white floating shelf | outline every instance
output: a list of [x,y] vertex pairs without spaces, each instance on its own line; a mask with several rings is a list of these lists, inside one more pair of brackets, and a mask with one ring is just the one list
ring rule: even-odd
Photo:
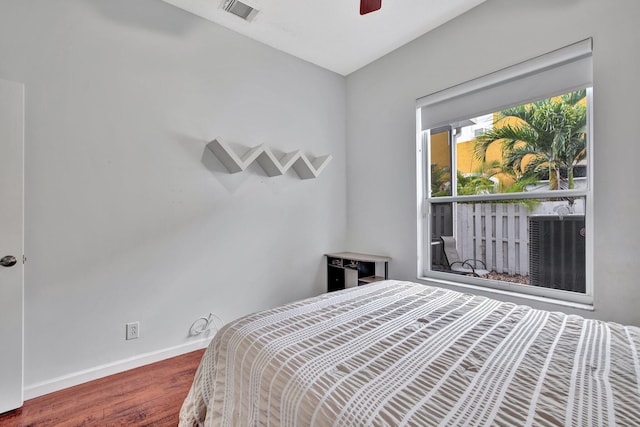
[[240,155],[227,143],[219,138],[216,138],[206,146],[220,161],[230,173],[237,173],[243,171],[256,160],[269,177],[282,175],[287,172],[290,168],[294,169],[301,179],[317,178],[333,157],[330,155],[320,156],[311,161],[300,149],[286,154],[279,159],[275,156],[269,148],[264,145],[259,145],[248,150],[244,154]]

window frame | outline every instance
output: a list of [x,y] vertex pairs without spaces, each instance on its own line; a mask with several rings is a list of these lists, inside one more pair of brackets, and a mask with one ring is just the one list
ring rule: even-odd
[[[593,309],[594,282],[593,257],[594,240],[593,235],[593,181],[594,177],[593,170],[593,84],[591,81],[587,88],[587,138],[586,142],[587,156],[586,162],[587,174],[585,189],[557,190],[540,190],[531,192],[460,196],[455,194],[456,184],[456,146],[451,146],[451,181],[452,195],[431,197],[431,180],[429,150],[431,135],[430,129],[423,129],[423,107],[430,96],[419,99],[416,104],[416,123],[417,217],[417,278],[423,280],[436,281],[450,286],[480,290],[484,292],[492,292],[586,309]],[[466,276],[455,275],[451,273],[433,270],[431,265],[432,253],[431,238],[432,234],[431,213],[433,204],[507,200],[546,199],[560,197],[585,197],[585,293],[574,292],[536,286],[518,284]],[[449,89],[459,96],[478,85],[474,80]],[[528,100],[516,99],[512,105],[520,105],[540,99],[548,98],[559,94],[548,93],[542,90],[539,96]],[[508,75],[509,68],[481,78],[490,81],[491,85],[499,86],[501,80],[496,74]],[[442,94],[445,90],[434,94],[437,99],[447,99]],[[584,87],[570,86],[564,92],[569,92]],[[472,114],[482,115],[490,112],[485,109]],[[445,125],[441,120],[433,129],[441,128]],[[509,105],[500,105],[493,110],[498,111]],[[456,116],[453,121],[460,118]]]

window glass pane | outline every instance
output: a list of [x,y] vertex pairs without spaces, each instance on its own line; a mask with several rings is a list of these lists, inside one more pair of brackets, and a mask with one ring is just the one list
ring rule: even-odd
[[441,244],[441,236],[453,236],[453,203],[439,203],[432,205],[431,213],[431,236],[430,243],[432,248],[431,253],[432,269],[438,270],[442,270],[442,267],[446,265],[446,260],[444,257],[444,253],[439,245]]
[[431,211],[431,270],[444,272],[455,276],[468,275],[487,280],[585,293],[585,197],[516,200],[512,201],[487,201],[467,203],[433,203]]
[[451,131],[431,135],[431,148],[432,196],[449,195],[440,188],[441,182],[437,179],[450,164],[452,156],[445,157],[451,150],[443,145],[450,142],[456,161],[456,195],[468,195],[573,189],[587,189],[587,102],[586,89],[583,89],[457,122],[451,124]]
[[451,195],[451,142],[450,144],[451,132],[449,127],[431,130],[429,150],[429,155],[431,179],[431,197],[437,197]]

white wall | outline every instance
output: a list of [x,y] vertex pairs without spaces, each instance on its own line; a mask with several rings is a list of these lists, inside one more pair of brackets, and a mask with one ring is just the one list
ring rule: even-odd
[[[346,78],[294,58],[156,0],[6,0],[0,6],[0,77],[26,83],[26,158],[25,373],[26,397],[46,389],[42,385],[87,370],[194,342],[187,334],[192,322],[211,311],[228,321],[245,314],[325,291],[323,252],[342,250],[346,228],[345,152]],[[293,170],[281,177],[270,178],[256,165],[237,175],[230,175],[204,146],[217,135],[248,146],[263,143],[282,152],[299,148],[311,155],[333,154],[333,160],[318,179],[300,180]],[[125,322],[140,321],[141,339],[125,342]]]
[[594,171],[595,311],[569,310],[557,305],[531,302],[520,298],[509,298],[516,302],[553,310],[563,310],[601,319],[640,325],[640,286],[638,280],[638,255],[640,251],[640,228],[637,220],[640,204],[636,186],[640,148],[634,135],[640,91],[638,86],[640,31],[636,28],[640,18],[640,3],[635,0],[604,1],[600,0],[489,0],[478,7],[347,77],[348,106],[347,145],[348,218],[349,246],[352,250],[370,251],[393,256],[389,273],[393,278],[416,280],[416,256],[415,99],[589,37],[593,37],[594,83]]

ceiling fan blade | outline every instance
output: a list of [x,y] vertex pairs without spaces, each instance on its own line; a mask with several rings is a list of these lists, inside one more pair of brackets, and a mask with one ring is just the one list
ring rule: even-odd
[[363,15],[380,9],[381,7],[381,1],[383,0],[361,0],[360,7],[360,15]]

